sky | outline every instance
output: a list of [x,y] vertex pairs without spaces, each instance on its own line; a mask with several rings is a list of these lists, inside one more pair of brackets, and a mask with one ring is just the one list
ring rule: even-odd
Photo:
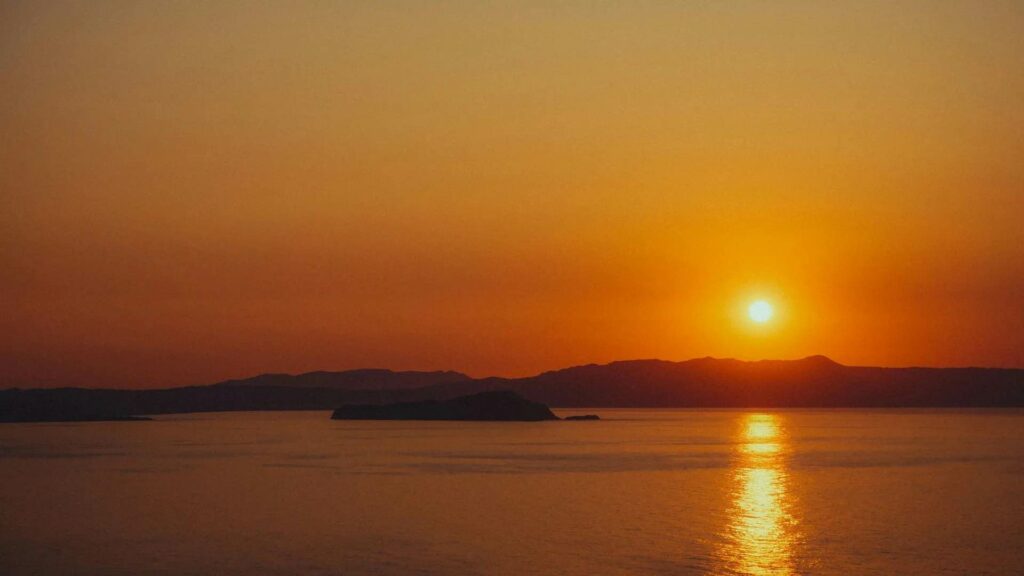
[[[0,10],[0,386],[158,387],[206,383],[260,373],[375,367],[460,370],[473,375],[526,375],[571,365],[637,358],[795,358],[821,353],[847,365],[1024,366],[1024,3],[1008,2],[379,2],[24,2],[7,0]],[[750,322],[745,307],[758,298],[771,302],[776,314],[765,325]]]

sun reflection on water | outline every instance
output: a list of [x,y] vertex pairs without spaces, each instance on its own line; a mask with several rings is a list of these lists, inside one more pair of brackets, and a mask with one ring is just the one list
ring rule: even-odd
[[755,576],[784,576],[794,574],[792,556],[796,535],[795,522],[791,513],[792,503],[787,491],[788,476],[785,459],[786,448],[785,435],[780,417],[769,414],[747,414],[742,417],[737,440],[738,459],[733,475],[732,500],[728,515],[728,524],[719,556],[730,572]]

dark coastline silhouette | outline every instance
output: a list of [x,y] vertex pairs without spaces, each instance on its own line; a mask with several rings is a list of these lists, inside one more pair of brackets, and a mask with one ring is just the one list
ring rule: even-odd
[[503,390],[482,392],[441,401],[431,400],[416,402],[403,402],[388,404],[351,404],[340,407],[333,412],[332,419],[339,420],[445,420],[468,421],[541,421],[558,419],[545,404],[529,401],[514,392]]
[[0,422],[115,419],[131,416],[194,412],[254,410],[332,410],[345,404],[378,404],[448,399],[489,390],[510,390],[530,400],[557,407],[740,407],[745,408],[818,407],[1024,407],[1024,369],[968,368],[888,368],[845,366],[819,355],[797,360],[746,361],[706,358],[684,361],[638,360],[572,367],[524,378],[472,378],[456,372],[395,372],[384,370],[307,373],[300,375],[265,375],[204,386],[136,390],[69,388],[0,390]]

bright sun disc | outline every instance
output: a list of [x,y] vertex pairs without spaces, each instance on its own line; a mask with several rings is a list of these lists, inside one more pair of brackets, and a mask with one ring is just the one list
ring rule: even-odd
[[750,304],[748,310],[748,314],[751,320],[758,323],[766,323],[773,315],[773,307],[767,302],[763,300],[759,300]]

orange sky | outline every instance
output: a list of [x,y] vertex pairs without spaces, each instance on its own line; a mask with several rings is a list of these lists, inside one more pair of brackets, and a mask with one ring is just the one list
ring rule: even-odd
[[[0,386],[161,386],[202,383],[248,374],[378,366],[400,369],[459,369],[474,375],[523,375],[567,365],[632,358],[682,359],[708,355],[751,359],[825,354],[847,364],[1024,366],[1024,6],[1019,2],[724,2],[550,3],[216,2],[53,2],[3,2],[0,20]],[[756,330],[741,314],[754,298],[770,299],[778,311],[772,322]]]

